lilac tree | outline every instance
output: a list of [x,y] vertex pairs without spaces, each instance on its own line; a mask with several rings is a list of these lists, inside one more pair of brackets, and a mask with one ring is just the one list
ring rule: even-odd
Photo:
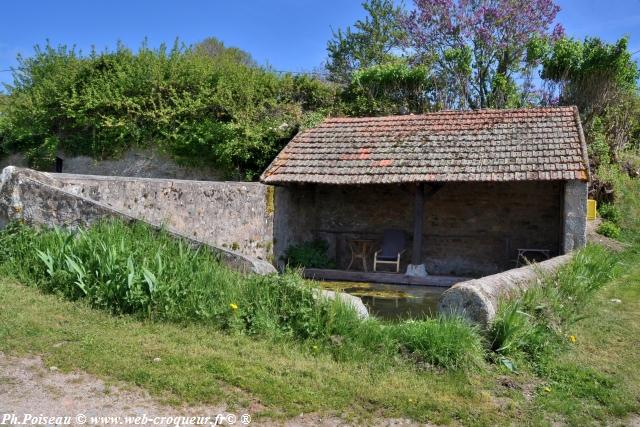
[[524,97],[515,82],[529,75],[531,68],[538,64],[540,57],[531,46],[535,41],[561,37],[564,29],[558,24],[552,26],[560,8],[551,0],[414,0],[415,8],[403,21],[409,37],[409,43],[417,62],[432,65],[435,74],[438,102],[445,108],[468,108],[503,107],[521,104]]

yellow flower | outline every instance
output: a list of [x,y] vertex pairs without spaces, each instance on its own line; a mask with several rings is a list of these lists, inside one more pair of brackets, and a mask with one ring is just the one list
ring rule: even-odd
[[576,336],[574,335],[572,335],[568,337],[569,341],[573,343],[577,342],[576,341]]
[[232,303],[231,302],[230,307],[232,310],[236,310],[238,309],[238,305],[234,303]]
[[549,387],[545,387],[543,390],[548,393],[551,392],[551,388]]
[[312,346],[313,350],[318,350],[318,346],[316,345],[314,345]]

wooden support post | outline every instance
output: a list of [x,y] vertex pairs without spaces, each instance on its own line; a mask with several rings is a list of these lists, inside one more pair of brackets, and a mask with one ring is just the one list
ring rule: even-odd
[[422,263],[422,235],[423,225],[424,203],[424,183],[419,183],[416,187],[415,197],[414,216],[413,241],[412,256],[411,264],[416,266]]

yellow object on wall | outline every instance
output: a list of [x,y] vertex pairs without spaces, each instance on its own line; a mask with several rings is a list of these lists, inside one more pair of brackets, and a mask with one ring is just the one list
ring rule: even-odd
[[588,199],[587,204],[587,219],[590,220],[595,220],[597,215],[597,204],[596,200],[590,199]]

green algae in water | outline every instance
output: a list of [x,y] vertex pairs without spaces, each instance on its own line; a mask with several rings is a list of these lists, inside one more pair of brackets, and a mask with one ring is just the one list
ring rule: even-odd
[[345,292],[358,297],[373,297],[383,299],[414,298],[418,298],[416,296],[406,291],[393,288],[381,288],[380,285],[370,283],[358,282],[320,282],[320,286],[325,289],[336,291]]
[[437,310],[437,306],[440,296],[447,288],[439,287],[408,285],[397,285],[357,282],[335,282],[327,281],[319,283],[322,288],[343,292],[360,297],[369,310],[370,313],[380,318],[388,320],[399,320],[411,318],[418,319],[434,316]]

